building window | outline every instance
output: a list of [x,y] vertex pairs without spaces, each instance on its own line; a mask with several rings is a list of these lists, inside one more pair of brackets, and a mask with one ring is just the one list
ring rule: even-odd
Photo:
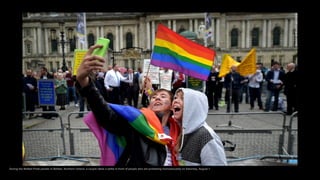
[[130,59],[130,65],[132,65],[128,67],[132,67],[133,70],[135,70],[135,59]]
[[294,55],[293,55],[292,59],[293,57],[293,63],[295,63],[296,65],[298,58],[297,54],[296,54]]
[[24,32],[25,32],[25,37],[31,37],[31,29],[30,28],[26,28]]
[[[71,61],[67,61],[67,67],[72,67],[72,65]],[[72,72],[71,71],[71,73],[72,73]]]
[[129,62],[128,61],[130,60],[127,59],[125,60],[124,61],[124,67],[129,67]]
[[259,46],[259,28],[253,28],[252,32],[251,36],[252,34],[252,47]]
[[74,52],[74,51],[76,48],[76,39],[74,35],[72,39],[69,39],[70,48],[70,52]]
[[296,29],[293,29],[293,47],[297,47],[297,33]]
[[88,47],[89,47],[95,44],[94,37],[93,33],[89,33],[91,34],[88,34]]
[[32,42],[28,41],[26,41],[25,44],[25,54],[27,55],[31,55],[32,53]]
[[51,51],[53,52],[57,52],[58,50],[58,43],[56,31],[55,29],[51,29],[50,33],[51,45]]
[[114,50],[114,44],[113,46],[114,38],[112,33],[108,33],[107,36],[107,37],[110,41],[109,46],[110,49]]
[[280,65],[282,65],[285,58],[284,57],[286,56],[282,55],[279,55],[279,61]]
[[50,61],[49,64],[49,68],[52,73],[53,71],[53,62]]
[[237,62],[241,62],[241,56],[237,56],[236,58]]
[[56,61],[56,67],[57,67],[56,71],[58,71],[59,70],[61,66],[60,67],[60,62],[58,61]]
[[238,47],[238,40],[239,34],[238,29],[234,28],[231,30],[231,47]]
[[257,56],[257,63],[262,63],[262,56]]
[[68,37],[70,48],[70,52],[74,52],[74,51],[76,47],[76,38],[74,34],[74,32],[72,28],[69,28],[68,31]]
[[279,46],[280,44],[280,38],[281,32],[280,31],[280,27],[275,27],[273,30],[273,46]]
[[131,32],[128,32],[126,35],[126,48],[132,48],[133,46],[133,37]]
[[23,12],[22,15],[22,17],[28,17],[28,13],[27,12]]

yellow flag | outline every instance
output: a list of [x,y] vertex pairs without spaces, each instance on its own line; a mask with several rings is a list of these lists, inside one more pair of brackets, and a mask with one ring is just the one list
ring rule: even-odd
[[254,47],[241,62],[237,67],[237,71],[243,76],[246,76],[250,74],[254,74],[256,71],[256,50]]
[[237,67],[240,63],[233,59],[229,54],[225,54],[223,57],[219,72],[219,77],[223,77],[230,72],[230,70],[231,66],[236,65]]

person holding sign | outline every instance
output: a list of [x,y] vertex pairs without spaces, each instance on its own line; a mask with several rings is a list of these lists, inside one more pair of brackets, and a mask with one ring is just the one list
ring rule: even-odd
[[[42,67],[41,70],[41,74],[40,79],[43,80],[54,80],[54,76],[50,73],[49,73],[47,68],[46,67]],[[45,111],[56,111],[54,101],[52,104],[48,105],[40,105],[42,106],[42,110]],[[42,116],[43,117],[47,119],[51,119],[53,117],[58,117],[58,114],[56,113],[46,113],[42,114]],[[41,91],[41,87],[39,87],[39,91]]]

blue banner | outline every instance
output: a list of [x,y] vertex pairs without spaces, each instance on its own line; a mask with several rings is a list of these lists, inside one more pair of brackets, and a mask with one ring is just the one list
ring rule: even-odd
[[54,84],[54,80],[52,79],[39,79],[38,82],[38,95],[39,103],[40,107],[42,105],[55,106],[56,98]]

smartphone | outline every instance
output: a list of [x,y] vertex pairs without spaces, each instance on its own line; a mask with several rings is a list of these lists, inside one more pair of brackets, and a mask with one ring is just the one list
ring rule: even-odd
[[97,55],[103,57],[105,57],[107,51],[108,51],[110,40],[106,38],[100,38],[98,39],[96,44],[103,45],[103,47],[95,49],[93,52],[93,55]]

